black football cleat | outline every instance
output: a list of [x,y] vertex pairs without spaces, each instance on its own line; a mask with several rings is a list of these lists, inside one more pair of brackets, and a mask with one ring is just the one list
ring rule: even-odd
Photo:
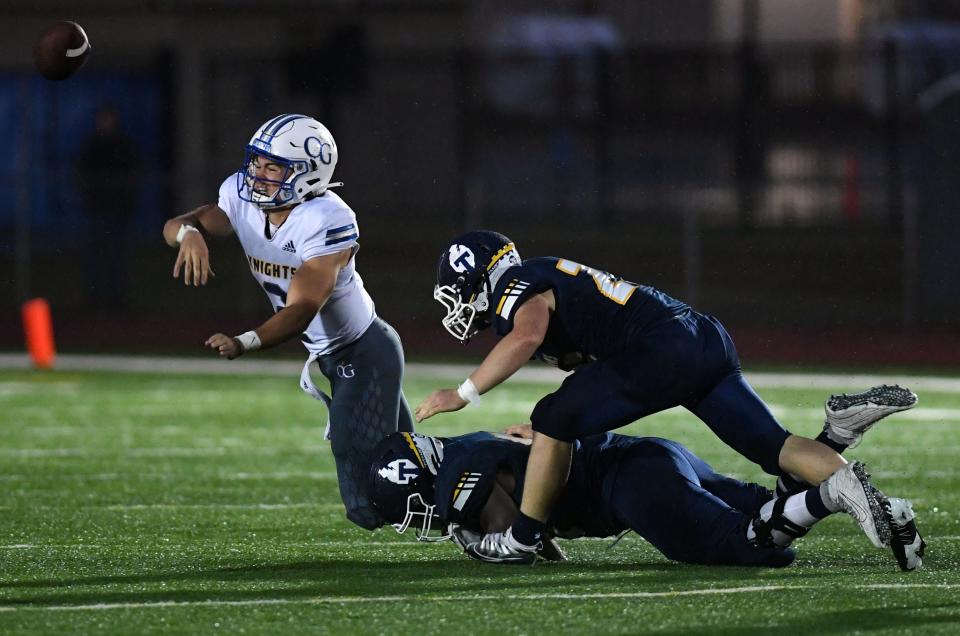
[[890,496],[886,509],[891,529],[890,545],[901,571],[911,571],[921,567],[926,544],[918,531],[914,520],[915,516],[910,501]]

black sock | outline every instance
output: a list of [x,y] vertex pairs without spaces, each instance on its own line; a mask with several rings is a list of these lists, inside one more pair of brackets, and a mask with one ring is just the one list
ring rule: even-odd
[[782,473],[777,481],[776,488],[776,494],[781,497],[799,493],[804,491],[812,486],[804,482],[787,473]]
[[815,439],[817,441],[823,443],[838,453],[843,453],[848,447],[848,445],[843,443],[837,442],[832,439],[827,435],[827,431],[823,430]]
[[824,486],[809,489],[805,495],[805,502],[807,510],[811,515],[817,519],[822,519],[835,512],[828,508],[824,502],[823,495]]
[[545,529],[545,523],[529,517],[521,512],[512,525],[512,536],[520,543],[529,546],[535,546],[540,542]]

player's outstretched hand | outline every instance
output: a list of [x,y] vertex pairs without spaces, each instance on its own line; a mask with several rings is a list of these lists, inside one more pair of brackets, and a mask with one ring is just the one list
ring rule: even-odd
[[467,405],[467,402],[461,398],[456,389],[444,389],[433,391],[415,410],[415,417],[418,423],[438,413],[457,411]]
[[209,250],[203,237],[199,232],[190,232],[185,235],[180,245],[180,249],[173,270],[173,277],[178,279],[182,267],[184,276],[184,284],[197,286],[204,285],[208,282],[208,277],[215,276],[210,264]]
[[511,425],[505,428],[503,432],[504,434],[509,436],[527,440],[533,440],[533,433],[532,426],[529,422],[524,424]]
[[231,360],[240,356],[244,352],[236,339],[221,333],[216,333],[208,338],[205,342],[205,346],[218,351],[219,355]]

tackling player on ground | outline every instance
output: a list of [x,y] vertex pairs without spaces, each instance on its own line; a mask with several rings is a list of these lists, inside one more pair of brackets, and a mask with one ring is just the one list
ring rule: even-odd
[[[329,410],[328,435],[336,463],[340,490],[349,520],[369,530],[383,525],[366,496],[366,475],[372,448],[391,432],[413,430],[412,418],[401,388],[404,361],[401,343],[394,329],[379,317],[355,267],[359,230],[354,211],[329,188],[342,184],[329,183],[339,155],[332,134],[317,120],[303,115],[279,115],[261,126],[247,145],[244,166],[220,185],[219,200],[167,221],[162,232],[167,244],[180,249],[172,273],[177,278],[182,272],[185,285],[205,285],[213,274],[205,236],[227,236],[235,232],[245,252],[253,275],[275,309],[275,315],[259,326],[236,337],[216,332],[204,344],[229,359],[299,337],[310,354],[301,375],[301,387],[312,396],[325,402]],[[308,371],[314,360],[331,383],[332,399],[316,388]]]
[[[805,491],[804,512],[815,519],[827,516],[835,504],[853,516],[876,547],[890,545],[891,526],[885,513],[886,497],[871,485],[865,469],[858,461],[848,465],[840,455],[847,442],[822,435],[817,441],[788,433],[744,379],[734,344],[720,322],[659,291],[565,259],[546,257],[522,261],[512,241],[497,232],[477,231],[453,239],[441,254],[434,297],[448,310],[442,325],[464,343],[479,330],[493,325],[501,340],[459,388],[434,391],[415,409],[418,422],[440,412],[459,410],[508,378],[533,357],[573,372],[556,391],[540,400],[530,415],[534,434],[519,517],[508,531],[488,536],[474,548],[477,556],[494,562],[531,562],[553,505],[567,478],[574,440],[623,426],[648,415],[676,406],[685,407],[706,423],[721,440],[771,474],[782,477],[785,492]],[[916,395],[890,386],[888,412],[913,406]],[[830,478],[839,494],[835,497],[817,496],[815,487]]]
[[[821,520],[807,514],[804,503],[807,493],[776,497],[766,488],[718,474],[709,465],[677,442],[651,437],[631,437],[606,432],[575,441],[570,475],[551,513],[538,555],[549,560],[561,560],[564,554],[551,538],[609,537],[632,529],[670,559],[696,564],[782,567],[794,561],[794,551],[788,547]],[[370,473],[370,500],[401,534],[413,525],[418,540],[435,541],[449,537],[471,557],[486,561],[476,553],[483,533],[501,533],[509,527],[518,514],[529,447],[505,436],[479,432],[444,439],[404,433],[393,434],[378,445]],[[925,545],[914,524],[912,508],[908,501],[891,497],[886,511],[892,530],[891,545],[901,570],[920,568]],[[814,497],[822,495],[839,511],[837,473],[814,490]],[[871,406],[860,414],[872,423],[883,416],[881,407]],[[528,427],[511,427],[507,432],[528,439],[533,435]],[[431,535],[431,528],[446,529],[446,534]]]

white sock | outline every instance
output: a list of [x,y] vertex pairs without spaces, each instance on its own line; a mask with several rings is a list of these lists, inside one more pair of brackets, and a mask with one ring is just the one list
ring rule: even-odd
[[806,528],[810,528],[821,519],[812,514],[807,507],[806,492],[791,495],[787,500],[784,509],[784,516],[790,521]]
[[[802,492],[788,497],[785,501],[783,512],[783,516],[788,522],[809,529],[821,519],[809,511],[807,504],[807,492]],[[790,545],[795,538],[777,529],[771,529],[771,537],[775,545],[783,547]],[[764,522],[770,522],[777,499],[776,497],[764,504],[759,511],[759,517]],[[757,536],[752,523],[747,526],[747,540],[753,540]]]

